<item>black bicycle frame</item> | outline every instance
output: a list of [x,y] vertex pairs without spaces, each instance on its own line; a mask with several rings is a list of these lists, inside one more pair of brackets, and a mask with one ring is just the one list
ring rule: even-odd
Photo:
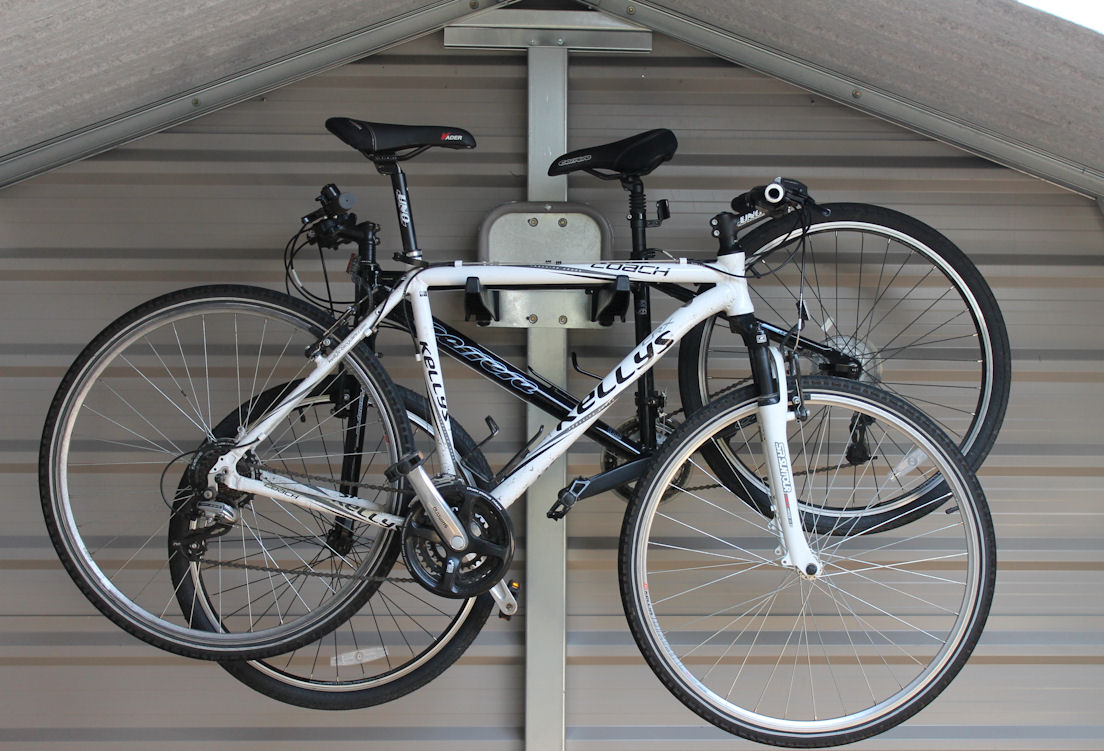
[[[433,321],[441,351],[469,367],[523,401],[562,421],[581,403],[572,394],[534,374],[524,372],[463,333],[435,317]],[[661,406],[654,390],[653,376],[649,371],[637,387],[637,407],[640,441],[635,442],[600,420],[593,424],[585,435],[632,464],[634,468],[624,467],[621,474],[638,473],[643,467],[643,459],[656,449],[655,423]],[[376,263],[377,227],[369,221],[359,225],[358,248],[360,274],[353,274],[359,298],[372,302],[377,287],[390,288],[402,277],[401,272],[382,271]],[[400,165],[390,162],[377,168],[392,178],[399,221],[403,230],[404,259],[412,263],[420,256],[413,233],[414,225],[406,183]],[[622,179],[622,185],[629,192],[634,261],[647,259],[646,228],[661,223],[648,221],[642,181],[638,177]],[[650,290],[652,286],[682,302],[692,300],[697,291],[676,285],[633,285],[634,323],[638,342],[651,331]],[[802,351],[819,357],[829,372],[856,378],[862,370],[858,362],[834,349],[802,338],[799,345]],[[788,331],[759,320],[758,325],[772,340],[792,345]],[[399,306],[387,318],[403,330],[409,330],[407,306]]]
[[[524,372],[492,351],[434,316],[433,321],[440,350],[501,387],[514,396],[560,420],[565,419],[572,410],[579,406],[579,400],[565,390],[531,373]],[[599,420],[585,434],[604,447],[629,460],[644,458],[646,454],[641,445],[627,438],[607,424]],[[406,307],[401,306],[391,313],[387,319],[404,330],[409,330]]]

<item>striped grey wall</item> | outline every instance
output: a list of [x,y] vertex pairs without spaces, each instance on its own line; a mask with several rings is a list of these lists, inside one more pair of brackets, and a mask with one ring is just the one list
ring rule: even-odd
[[[519,749],[522,744],[522,623],[493,620],[466,657],[429,687],[386,707],[334,715],[284,707],[242,688],[215,666],[175,658],[139,644],[92,611],[55,561],[35,503],[37,438],[49,398],[77,349],[111,318],[152,295],[192,283],[227,280],[281,286],[280,249],[322,184],[331,180],[356,194],[359,212],[381,221],[389,248],[397,241],[387,186],[371,167],[321,128],[327,115],[463,126],[477,136],[475,153],[426,153],[409,168],[420,241],[431,258],[473,258],[479,221],[494,205],[523,198],[525,178],[525,61],[519,54],[447,51],[434,35],[0,192],[0,310],[6,323],[0,343],[0,497],[6,523],[0,543],[0,748],[169,748],[198,741],[230,749],[298,747]],[[780,174],[803,178],[821,200],[867,200],[909,212],[941,229],[971,254],[993,285],[1009,323],[1016,362],[1012,401],[1001,440],[980,475],[994,507],[1002,563],[991,623],[974,660],[942,698],[905,726],[863,745],[870,749],[1098,747],[1103,738],[1098,687],[1104,678],[1103,513],[1097,506],[1102,446],[1090,416],[1104,395],[1104,344],[1095,326],[1104,313],[1104,219],[1092,203],[658,37],[650,57],[572,57],[568,147],[581,147],[653,127],[670,127],[680,135],[680,155],[647,181],[650,197],[669,197],[676,216],[649,239],[672,250],[703,254],[713,247],[704,224],[737,190]],[[637,655],[619,610],[614,558],[623,502],[608,494],[581,506],[569,516],[568,747],[573,751],[749,747],[701,724],[664,691]],[[520,423],[521,410],[500,400],[498,391],[453,369],[461,420],[475,434],[488,411],[505,427]],[[616,186],[581,178],[570,181],[570,197],[597,205],[615,227],[618,247],[626,247],[623,194]],[[601,369],[609,344],[597,334],[579,333],[571,340],[588,368]],[[516,428],[492,444],[491,464],[502,463],[521,436]],[[597,453],[585,445],[571,455],[571,472],[591,472]],[[401,381],[414,373],[396,341],[387,362]],[[518,332],[486,331],[488,339],[521,356]],[[673,388],[673,362],[659,376]],[[541,603],[523,603],[524,611],[539,616]]]

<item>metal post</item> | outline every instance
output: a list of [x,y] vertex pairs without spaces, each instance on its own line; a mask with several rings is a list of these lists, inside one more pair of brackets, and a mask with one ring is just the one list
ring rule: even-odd
[[[594,12],[510,10],[488,13],[470,22],[464,21],[445,27],[445,46],[528,50],[528,200],[555,203],[566,201],[567,177],[549,177],[546,170],[553,159],[567,151],[567,67],[569,50],[644,53],[652,51],[650,31]],[[526,606],[526,721],[525,744],[527,751],[563,751],[565,742],[566,592],[566,522],[552,523],[545,514],[567,482],[566,459],[561,459],[528,491],[526,541],[527,572],[523,595]],[[533,369],[557,385],[567,385],[567,326],[553,327],[546,325],[527,327],[528,361]],[[532,435],[541,424],[550,429],[551,416],[531,406],[527,412],[527,435]]]
[[[567,482],[566,456],[557,461],[527,493],[525,600],[540,607],[526,607],[526,751],[563,751],[565,743],[566,587],[566,520],[551,523],[544,513]],[[566,151],[568,50],[561,47],[538,47],[528,49],[528,201],[566,201],[566,176],[549,177],[546,170],[553,159]],[[527,328],[528,364],[555,384],[566,387],[567,329]],[[551,421],[548,415],[531,406],[527,408],[527,435],[532,435],[540,425]]]

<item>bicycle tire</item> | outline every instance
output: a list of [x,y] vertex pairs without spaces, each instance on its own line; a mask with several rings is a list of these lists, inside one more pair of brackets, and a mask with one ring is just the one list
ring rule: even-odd
[[[493,609],[494,599],[488,594],[463,600],[436,597],[416,583],[391,581],[381,583],[362,609],[332,632],[297,650],[261,661],[224,661],[219,664],[239,681],[270,698],[296,706],[322,710],[349,710],[378,705],[398,698],[420,688],[453,664],[474,641]],[[477,444],[455,420],[452,424],[454,443],[462,459],[467,481],[482,488],[493,474]],[[429,405],[424,397],[398,385],[399,395],[415,429],[415,447],[430,457],[432,430]],[[378,599],[385,605],[378,611],[372,605]],[[428,436],[431,441],[421,441],[419,436]]]
[[[1011,360],[1008,333],[994,294],[972,261],[949,239],[917,219],[884,207],[838,202],[817,207],[806,238],[805,287],[809,318],[801,337],[823,342],[857,359],[864,366],[860,380],[879,386],[920,407],[958,443],[972,468],[979,467],[994,443],[1006,411],[1011,381]],[[801,234],[800,211],[754,227],[741,241],[747,252],[747,269],[764,277],[749,285],[758,315],[788,330],[795,320],[801,256],[797,251]],[[688,413],[747,380],[746,349],[720,318],[703,323],[683,339],[679,355],[679,388],[684,408]],[[815,363],[802,369],[806,373],[817,373]]]
[[[386,531],[353,540],[345,554],[319,535],[325,515],[223,489],[215,499],[224,516],[199,513],[199,484],[178,495],[181,470],[205,479],[207,463],[226,449],[214,439],[214,417],[231,413],[276,382],[295,381],[314,367],[304,353],[334,322],[326,313],[279,292],[241,285],[218,285],[178,291],[145,303],[119,318],[86,347],[64,378],[50,408],[41,445],[39,471],[43,510],[52,543],[76,586],[108,618],[138,638],[170,652],[201,659],[256,658],[275,655],[316,640],[356,612],[371,593],[371,580],[395,561]],[[358,344],[327,379],[353,378],[362,399],[343,408],[364,407],[374,447],[361,481],[382,507],[401,512],[404,497],[382,474],[413,441],[393,383],[369,348]],[[178,602],[172,568],[185,555],[193,567],[217,567],[222,576],[206,576],[206,586],[221,586],[220,592],[207,594],[219,604],[216,623]],[[307,471],[327,457],[301,453],[326,439],[322,432],[309,437],[269,436],[250,453],[260,463],[297,450]],[[190,552],[172,545],[168,529],[187,515],[197,543]]]
[[[782,565],[778,533],[762,515],[718,481],[700,452],[703,446],[730,439],[757,406],[747,390],[725,396],[694,414],[662,448],[625,513],[619,549],[619,578],[626,616],[641,653],[664,685],[688,708],[723,730],[759,742],[792,747],[819,747],[853,742],[885,731],[917,713],[948,685],[970,656],[984,627],[995,586],[996,548],[992,522],[981,487],[953,441],[914,406],[868,385],[835,378],[808,378],[803,391],[813,416],[804,430],[790,430],[796,497],[866,494],[873,505],[885,489],[923,480],[923,471],[893,462],[922,451],[924,468],[941,476],[948,498],[930,501],[943,512],[918,515],[909,525],[848,535],[809,533],[808,540],[821,568],[812,579]],[[855,412],[875,417],[881,457],[863,469],[861,479],[830,471],[810,471],[844,449],[847,426]],[[673,485],[688,463],[693,467],[684,485]],[[827,415],[817,428],[816,412]]]

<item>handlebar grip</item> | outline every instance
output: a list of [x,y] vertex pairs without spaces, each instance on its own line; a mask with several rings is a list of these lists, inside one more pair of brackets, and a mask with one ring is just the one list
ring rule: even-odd
[[778,182],[773,182],[762,188],[762,201],[771,206],[775,206],[781,203],[786,198],[786,189]]
[[348,193],[342,193],[336,185],[331,183],[323,186],[319,195],[315,200],[320,203],[321,207],[301,218],[301,224],[306,225],[325,217],[335,217],[351,209],[355,203],[354,196]]

